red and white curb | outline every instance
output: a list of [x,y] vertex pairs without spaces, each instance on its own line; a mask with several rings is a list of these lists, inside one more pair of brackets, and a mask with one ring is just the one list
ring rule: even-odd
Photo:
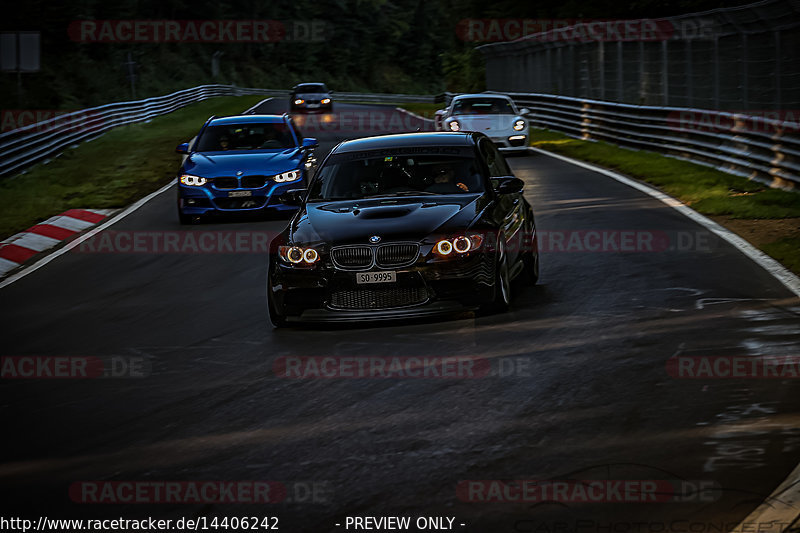
[[59,244],[63,241],[103,221],[116,211],[112,209],[72,209],[53,217],[5,240],[0,243],[0,277],[23,264],[32,257]]

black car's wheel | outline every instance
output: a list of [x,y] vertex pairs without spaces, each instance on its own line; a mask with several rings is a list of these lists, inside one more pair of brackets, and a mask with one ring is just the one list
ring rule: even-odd
[[500,313],[509,310],[511,299],[511,283],[507,255],[505,252],[505,238],[499,235],[498,240],[498,249],[495,270],[494,298],[492,302],[482,308],[486,313]]
[[267,287],[267,293],[268,307],[269,317],[271,322],[275,328],[279,328],[286,327],[287,323],[286,317],[278,311],[276,307],[273,299],[271,287]]
[[539,276],[539,262],[538,243],[535,234],[530,243],[530,249],[525,252],[522,257],[524,267],[523,274],[524,278],[530,285],[534,285],[538,282]]

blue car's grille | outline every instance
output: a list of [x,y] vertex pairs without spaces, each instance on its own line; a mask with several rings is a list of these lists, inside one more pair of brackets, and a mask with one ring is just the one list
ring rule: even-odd
[[238,179],[235,177],[218,177],[213,180],[214,187],[218,189],[234,189],[239,187]]
[[267,178],[266,176],[252,175],[254,176],[245,176],[241,178],[241,187],[246,188],[261,188],[266,184]]
[[264,206],[266,202],[266,197],[254,197],[218,198],[212,199],[218,209],[230,210],[243,209],[256,209]]

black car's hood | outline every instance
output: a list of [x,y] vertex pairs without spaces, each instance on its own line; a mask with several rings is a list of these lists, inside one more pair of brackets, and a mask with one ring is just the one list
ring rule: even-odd
[[364,200],[319,202],[308,203],[294,219],[290,229],[290,240],[297,243],[322,241],[332,245],[359,243],[367,244],[371,236],[377,235],[385,242],[391,240],[420,240],[432,234],[449,232],[468,228],[479,215],[485,204],[482,200],[483,196],[474,194],[461,194],[450,196],[370,199]]
[[297,147],[280,151],[271,150],[192,153],[183,164],[183,171],[187,173],[195,173],[205,177],[212,176],[226,176],[235,175],[240,170],[247,174],[276,173],[282,172],[296,167],[300,156],[300,151]]
[[295,97],[300,98],[306,100],[320,100],[326,98],[330,98],[330,95],[327,93],[306,93],[300,92],[302,93],[296,93]]

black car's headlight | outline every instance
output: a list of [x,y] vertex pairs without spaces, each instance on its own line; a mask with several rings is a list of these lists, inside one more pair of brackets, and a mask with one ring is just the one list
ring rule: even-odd
[[299,98],[294,100],[294,105],[300,105],[304,103],[304,100]]
[[317,263],[320,259],[320,254],[316,249],[311,247],[289,246],[279,246],[279,257],[284,263],[295,266],[311,266]]
[[461,235],[456,237],[440,239],[434,244],[433,249],[434,254],[441,258],[445,258],[460,257],[480,249],[483,243],[483,236],[479,234],[471,234],[467,235]]
[[272,176],[272,180],[279,183],[294,181],[300,178],[301,174],[300,170],[293,170]]
[[525,127],[525,122],[526,121],[519,119],[514,122],[513,129],[516,131],[522,131]]
[[192,186],[202,186],[207,182],[206,178],[201,177],[187,174],[182,174],[179,179],[183,185]]
[[325,98],[321,100],[321,104],[329,104],[331,101],[331,99],[329,98]]

